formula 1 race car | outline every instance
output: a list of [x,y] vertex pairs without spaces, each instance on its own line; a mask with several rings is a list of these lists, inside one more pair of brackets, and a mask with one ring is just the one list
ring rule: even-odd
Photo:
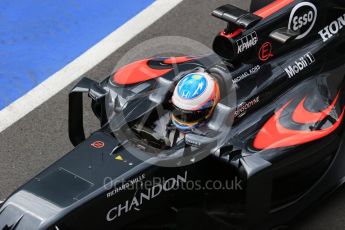
[[[253,2],[250,12],[231,5],[224,5],[213,11],[212,15],[226,22],[226,28],[215,37],[213,48],[216,54],[202,56],[166,57],[156,57],[138,61],[123,67],[100,83],[84,78],[71,90],[69,98],[69,137],[76,148],[13,193],[0,207],[0,230],[148,229],[253,229],[257,230],[285,228],[302,213],[343,184],[345,177],[344,115],[345,109],[344,81],[345,69],[345,2],[338,0],[258,0]],[[101,123],[101,128],[85,139],[83,123],[83,97],[85,93],[91,98],[93,111]],[[231,188],[220,187],[216,189],[203,186],[217,181],[223,184],[228,181],[235,182]]]

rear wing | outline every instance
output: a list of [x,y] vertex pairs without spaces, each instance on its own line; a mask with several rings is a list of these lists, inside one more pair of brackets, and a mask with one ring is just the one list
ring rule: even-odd
[[235,29],[239,28],[243,29],[247,29],[251,28],[257,24],[258,22],[262,20],[262,17],[256,15],[244,10],[229,4],[220,7],[213,11],[212,14],[215,17],[227,22],[228,23],[228,27],[227,29],[229,32]]

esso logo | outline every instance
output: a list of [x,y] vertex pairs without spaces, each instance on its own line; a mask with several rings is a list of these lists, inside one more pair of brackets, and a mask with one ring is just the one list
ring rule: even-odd
[[300,34],[296,39],[301,39],[308,35],[314,26],[317,18],[317,9],[315,5],[309,2],[304,2],[297,4],[292,10],[290,16],[288,29],[301,33]]
[[300,29],[304,26],[305,26],[309,23],[313,23],[312,22],[314,18],[314,13],[313,11],[309,11],[309,12],[304,14],[303,16],[299,17],[300,16],[295,16],[293,19],[293,29],[294,31],[298,31]]

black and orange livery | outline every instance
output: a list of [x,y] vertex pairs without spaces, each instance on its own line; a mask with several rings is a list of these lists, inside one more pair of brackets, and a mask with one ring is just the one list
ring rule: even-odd
[[[254,0],[250,12],[230,5],[220,6],[212,15],[226,22],[226,28],[216,35],[213,47],[216,54],[198,57],[150,58],[132,63],[120,69],[100,83],[85,78],[73,88],[70,94],[69,137],[76,148],[16,191],[0,207],[0,230],[29,230],[132,229],[249,229],[261,230],[284,228],[305,210],[316,204],[324,197],[343,184],[345,180],[345,136],[344,129],[345,97],[344,93],[345,59],[345,3],[340,0]],[[205,71],[217,78],[222,98],[216,108],[212,117],[204,127],[187,134],[181,134],[168,122],[164,122],[171,112],[171,95],[176,84],[183,76],[194,71]],[[84,133],[82,103],[84,92],[92,99],[92,108],[102,127],[87,138]],[[185,185],[190,181],[199,181],[201,185],[209,181],[241,181],[238,189],[186,189]],[[156,182],[147,187],[143,187],[145,182]],[[164,167],[163,162],[169,162],[169,167]],[[167,180],[177,187],[172,188]],[[167,179],[157,182],[156,178]]]

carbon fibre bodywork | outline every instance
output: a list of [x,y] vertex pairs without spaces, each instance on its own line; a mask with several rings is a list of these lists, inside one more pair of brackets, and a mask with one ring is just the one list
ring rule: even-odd
[[[76,148],[16,191],[0,207],[0,229],[61,230],[94,229],[269,229],[284,226],[295,219],[299,214],[344,183],[345,173],[344,119],[345,103],[344,87],[345,57],[345,4],[340,1],[326,1],[278,0],[252,13],[228,5],[218,8],[213,15],[227,22],[227,28],[217,36],[213,45],[216,55],[199,57],[153,58],[136,62],[124,67],[100,83],[84,78],[71,90],[69,105],[69,137]],[[169,146],[156,136],[147,124],[160,118],[159,109],[169,111],[171,94],[177,82],[184,76],[192,71],[207,71],[218,80],[222,96],[213,116],[204,129],[183,135],[182,139]],[[100,121],[101,128],[89,137],[85,137],[83,125],[83,94],[87,94],[92,100],[93,111]],[[188,181],[199,181],[203,184],[214,180],[225,181],[241,181],[239,191],[182,189]],[[160,162],[168,162],[176,167],[164,167]],[[167,181],[173,182],[177,189],[170,187]],[[143,186],[144,182],[152,182],[151,186]],[[158,182],[154,178],[166,179]],[[143,117],[147,118],[140,127]],[[130,185],[138,185],[134,190]]]

